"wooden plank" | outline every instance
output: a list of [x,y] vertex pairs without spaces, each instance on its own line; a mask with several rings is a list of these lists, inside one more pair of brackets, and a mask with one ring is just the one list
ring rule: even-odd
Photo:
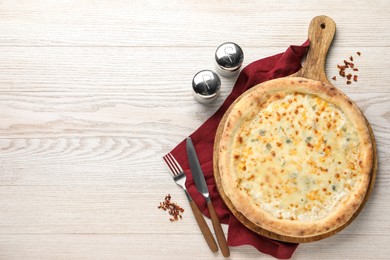
[[[95,93],[3,93],[0,99],[0,138],[24,138],[57,137],[125,136],[131,138],[150,138],[157,139],[166,134],[166,139],[179,141],[197,128],[213,114],[219,107],[228,93],[223,93],[217,102],[211,106],[205,106],[196,102],[187,89],[166,96],[153,93],[154,98],[149,99],[146,94],[144,99],[134,96],[124,96],[120,93],[105,94]],[[383,143],[389,149],[390,142],[387,134],[390,128],[389,119],[390,96],[372,91],[368,93],[354,93],[348,94],[363,111],[374,130],[375,135],[379,137],[379,144]]]
[[[63,181],[61,185],[7,186],[0,186],[0,236],[10,234],[131,234],[135,235],[148,234],[158,235],[157,240],[162,240],[166,234],[198,234],[202,236],[183,191],[178,188],[170,178],[164,179],[157,177],[155,182],[148,183],[138,178],[115,185],[71,184],[66,185]],[[390,226],[386,215],[380,213],[390,210],[385,197],[390,196],[390,192],[384,184],[378,182],[374,193],[361,213],[353,223],[339,234],[355,235],[357,240],[364,239],[364,235],[377,235],[379,241],[381,235],[389,234]],[[169,221],[169,214],[157,208],[167,193],[171,193],[173,202],[179,203],[185,210],[182,220],[173,223]],[[223,225],[226,234],[227,225]],[[209,226],[211,222],[207,219]]]
[[[189,258],[188,253],[195,249],[196,251],[196,259],[202,259],[207,260],[211,257],[222,257],[220,251],[214,255],[208,248],[200,234],[183,234],[167,233],[162,241],[156,240],[156,234],[110,234],[96,235],[88,234],[32,235],[28,234],[14,235],[0,235],[0,257],[4,259],[56,259],[60,258],[69,259],[130,259],[140,260],[148,258],[153,259],[171,260]],[[248,247],[243,248],[232,248],[232,258],[238,259],[247,258],[251,259],[260,257],[263,259],[273,259]],[[146,250],[145,244],[150,244]]]
[[[201,234],[183,191],[176,187],[171,178],[162,179],[158,177],[152,182],[153,178],[139,175],[133,177],[132,181],[125,181],[121,184],[113,185],[72,184],[66,185],[64,181],[60,186],[42,186],[38,185],[30,186],[0,186],[0,227],[0,234],[79,234],[148,234],[161,235],[156,239],[162,239],[166,233],[179,234]],[[169,213],[157,208],[159,204],[169,192],[172,196],[172,202],[176,202],[184,208],[183,219],[173,223],[169,221]],[[169,177],[167,172],[165,177]]]
[[[156,234],[102,234],[98,235],[88,234],[24,234],[16,235],[10,234],[4,235],[0,235],[0,257],[3,259],[59,259],[130,259],[143,259],[148,258],[166,260],[180,260],[184,257],[189,257],[187,253],[196,249],[196,259],[223,258],[220,252],[215,255],[211,253],[202,239],[201,235],[193,234],[171,234],[165,234],[165,238],[160,241],[156,241]],[[293,259],[307,259],[308,252],[312,252],[324,259],[338,259],[345,248],[355,248],[348,253],[348,258],[353,259],[371,259],[374,254],[376,259],[386,259],[387,255],[377,254],[378,247],[367,247],[367,240],[371,243],[377,242],[377,235],[367,235],[365,240],[356,241],[356,235],[340,235],[324,241],[308,244],[301,245],[296,251]],[[231,247],[231,259],[276,259],[261,253],[260,253],[250,246]],[[382,237],[384,240],[389,239],[388,234]],[[149,244],[148,250],[145,250],[145,244]]]
[[[313,17],[322,14],[328,14],[336,21],[340,44],[345,47],[354,46],[388,46],[390,35],[387,29],[388,15],[388,5],[387,1],[373,0],[369,4],[363,0],[356,0],[348,4],[341,4],[336,0],[328,0],[324,3],[306,5],[284,1],[255,4],[251,1],[225,1],[222,6],[220,2],[206,1],[197,2],[171,1],[146,2],[142,1],[85,1],[81,2],[75,0],[58,3],[43,0],[39,1],[4,2],[0,5],[1,13],[0,33],[2,37],[0,45],[5,46],[143,46],[215,46],[215,41],[219,43],[227,40],[236,41],[251,46],[284,46],[293,42],[299,42],[306,37],[308,24]],[[355,40],[351,45],[351,39]]]
[[[22,92],[95,92],[108,93],[119,92],[138,104],[142,102],[146,105],[152,106],[147,101],[156,101],[174,97],[178,97],[177,102],[185,102],[191,98],[191,79],[201,69],[214,69],[214,52],[221,41],[214,41],[212,47],[179,47],[175,48],[159,47],[98,47],[94,48],[84,47],[0,47],[1,56],[0,63],[0,92]],[[383,54],[388,51],[388,47],[341,47],[336,37],[327,57],[326,72],[329,78],[337,75],[337,80],[331,82],[347,93],[383,92],[388,93],[389,89],[384,82],[390,81],[390,76],[384,68],[390,67],[390,59],[383,59]],[[302,44],[307,36],[292,40],[281,47],[251,47],[240,41],[245,54],[244,66],[259,59],[285,51],[290,44]],[[355,73],[359,76],[358,81],[350,85],[346,85],[346,80],[338,76],[337,64],[343,64],[343,59],[348,59],[351,55],[355,58],[354,62],[359,71]],[[222,78],[222,89],[230,91],[235,82],[235,78]],[[363,53],[360,57],[356,55],[357,50]]]
[[[129,185],[136,183],[146,190],[165,192],[176,188],[169,176],[167,168],[163,163],[162,156],[173,148],[176,144],[174,139],[160,141],[156,138],[152,139],[134,139],[126,137],[105,137],[43,138],[0,140],[2,173],[0,177],[0,185],[42,186],[71,185]],[[389,144],[384,144],[381,136],[377,136],[378,153],[379,157],[378,185],[390,185],[390,176],[386,173],[390,170],[390,166],[384,162],[390,160]],[[164,189],[163,184],[168,184],[171,189]]]

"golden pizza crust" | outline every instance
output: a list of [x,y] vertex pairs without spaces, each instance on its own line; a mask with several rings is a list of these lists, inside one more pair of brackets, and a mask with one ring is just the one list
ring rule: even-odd
[[[273,80],[257,85],[245,93],[234,102],[227,112],[227,118],[222,133],[219,145],[218,158],[219,173],[221,177],[221,183],[223,191],[237,211],[241,213],[254,224],[262,228],[281,235],[297,237],[308,237],[325,233],[338,228],[347,222],[357,210],[363,201],[369,184],[373,160],[373,150],[369,131],[364,117],[358,107],[344,94],[332,86],[316,81],[303,78],[290,77]],[[308,221],[281,219],[277,218],[260,207],[245,190],[238,186],[237,173],[233,163],[234,159],[233,150],[234,146],[244,140],[240,134],[245,132],[246,122],[253,120],[254,116],[268,104],[290,93],[298,93],[317,96],[341,110],[353,125],[359,138],[361,155],[360,162],[360,181],[342,202],[324,217],[316,220]]]

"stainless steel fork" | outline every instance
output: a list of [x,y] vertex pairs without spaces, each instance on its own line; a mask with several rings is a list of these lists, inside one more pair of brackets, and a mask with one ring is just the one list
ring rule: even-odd
[[173,156],[171,153],[170,153],[163,157],[163,158],[169,169],[176,184],[181,187],[184,191],[189,201],[192,210],[199,227],[206,241],[212,252],[217,252],[218,248],[215,240],[202,214],[198,207],[191,197],[186,188],[185,184],[186,180],[186,176],[181,166]]

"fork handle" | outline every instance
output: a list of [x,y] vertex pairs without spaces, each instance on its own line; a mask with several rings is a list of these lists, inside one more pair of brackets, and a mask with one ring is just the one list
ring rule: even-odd
[[200,229],[206,241],[212,252],[214,252],[214,253],[218,251],[218,247],[210,230],[201,212],[196,204],[192,199],[190,202],[189,202],[194,215]]
[[229,247],[228,247],[226,239],[222,228],[220,222],[216,213],[213,205],[210,199],[209,201],[208,199],[207,204],[208,208],[212,222],[215,233],[216,234],[217,240],[223,256],[225,257],[229,257],[230,255]]

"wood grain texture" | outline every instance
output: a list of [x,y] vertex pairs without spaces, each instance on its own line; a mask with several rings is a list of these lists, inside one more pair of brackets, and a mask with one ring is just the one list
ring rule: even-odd
[[312,19],[309,25],[308,32],[308,39],[310,40],[310,44],[309,49],[306,55],[305,60],[300,70],[292,75],[294,77],[302,77],[315,80],[320,81],[324,83],[330,84],[329,79],[326,75],[325,71],[325,67],[328,51],[331,46],[334,36],[336,32],[336,25],[334,21],[330,17],[323,15],[317,16]]
[[202,213],[199,208],[195,202],[196,201],[191,200],[189,203],[190,205],[195,218],[202,233],[202,234],[206,241],[210,249],[214,253],[218,251],[218,247],[216,242],[210,229],[206,222]]
[[[245,52],[244,65],[261,58],[284,51],[291,44],[301,45],[307,38],[307,27],[313,17],[323,14],[330,16],[337,23],[337,32],[329,51],[325,68],[329,78],[339,74],[336,66],[353,54],[358,69],[359,81],[347,86],[341,76],[331,83],[343,91],[359,105],[372,126],[377,141],[379,165],[376,186],[365,208],[350,226],[335,236],[322,241],[301,245],[294,255],[294,259],[386,259],[390,253],[389,189],[390,181],[390,109],[389,66],[390,33],[388,29],[390,4],[387,0],[354,0],[341,3],[337,0],[325,0],[320,2],[298,1],[139,1],[109,0],[99,1],[75,1],[18,0],[0,1],[0,259],[181,259],[185,257],[195,259],[223,258],[220,252],[213,256],[198,228],[184,193],[173,182],[161,157],[191,133],[217,110],[233,87],[235,79],[222,78],[222,93],[215,103],[205,107],[192,98],[190,83],[194,74],[201,69],[212,69],[214,49],[224,41],[236,41]],[[156,207],[167,193],[186,210],[180,222],[170,223],[168,215]],[[273,259],[248,246],[230,248],[232,259]]]
[[225,258],[229,258],[230,254],[229,246],[227,245],[227,241],[223,230],[217,214],[211,201],[208,201],[207,204],[208,209],[212,223],[219,247],[222,254]]

